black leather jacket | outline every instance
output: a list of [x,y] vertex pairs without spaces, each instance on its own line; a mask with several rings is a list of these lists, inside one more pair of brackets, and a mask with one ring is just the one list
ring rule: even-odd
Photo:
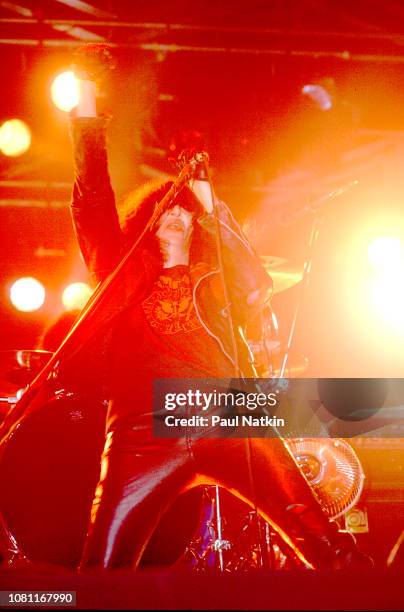
[[[75,229],[83,257],[95,282],[103,281],[114,269],[125,253],[125,239],[120,227],[108,170],[106,144],[106,129],[108,121],[102,117],[73,119],[71,131],[74,151],[75,177],[72,200],[72,213]],[[272,283],[259,258],[252,249],[226,205],[219,201],[218,207],[222,238],[224,268],[236,336],[239,366],[244,376],[256,376],[252,356],[245,339],[245,333],[249,322],[255,318],[269,296]],[[128,306],[147,296],[160,270],[160,265],[149,251],[139,248],[115,280],[103,302],[85,328],[84,336],[90,337],[92,333],[111,324],[112,320]],[[219,270],[201,262],[190,268],[195,310],[203,327],[217,341],[227,358],[234,364],[234,344],[230,339],[228,318],[229,309],[224,302]],[[216,229],[213,215],[205,214],[197,220],[207,232],[213,233]]]

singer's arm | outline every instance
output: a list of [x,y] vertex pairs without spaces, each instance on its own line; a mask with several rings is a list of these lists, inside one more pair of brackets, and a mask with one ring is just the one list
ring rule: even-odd
[[115,204],[115,199],[109,175],[106,142],[106,132],[108,121],[105,117],[97,117],[95,107],[95,89],[92,81],[80,81],[80,101],[71,123],[71,134],[73,146],[75,178],[72,196],[71,208],[74,225],[81,251],[92,276],[92,280],[96,282],[103,280],[118,262],[122,252],[123,240]]
[[214,236],[219,226],[220,240],[222,248],[223,264],[227,286],[229,290],[234,312],[239,320],[243,322],[254,317],[258,311],[269,299],[272,292],[272,281],[264,268],[260,259],[246,238],[227,205],[218,199],[210,190],[210,184],[206,181],[194,181],[189,185],[202,203],[206,212],[198,220],[199,224],[208,232]]

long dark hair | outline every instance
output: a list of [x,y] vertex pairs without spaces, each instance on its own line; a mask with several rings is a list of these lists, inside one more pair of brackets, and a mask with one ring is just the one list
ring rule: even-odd
[[[126,196],[118,207],[121,227],[126,237],[128,249],[137,240],[154,212],[156,204],[164,197],[173,184],[171,180],[160,181],[151,181],[131,192]],[[202,205],[188,186],[184,186],[175,199],[172,205],[178,204],[185,209],[194,213],[193,222],[193,230],[191,238],[189,258],[190,258],[190,266],[202,261],[213,266],[215,247],[213,237],[198,224],[198,219],[205,213]],[[147,249],[163,262],[163,256],[161,252],[159,242],[155,234],[156,227],[152,232],[147,232],[142,240],[142,247]]]

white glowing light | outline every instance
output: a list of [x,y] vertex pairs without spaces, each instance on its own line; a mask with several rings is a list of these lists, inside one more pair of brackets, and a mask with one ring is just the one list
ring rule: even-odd
[[32,312],[38,310],[43,304],[45,300],[45,290],[42,284],[34,278],[30,277],[23,277],[14,282],[10,289],[10,298],[11,302],[16,309],[23,312]]
[[29,128],[21,119],[11,119],[4,122],[0,128],[0,149],[3,154],[9,156],[16,157],[26,152],[29,148],[31,144],[31,133]]
[[302,93],[313,100],[314,103],[323,111],[327,111],[331,109],[333,105],[331,94],[327,90],[326,88],[319,84],[307,84],[302,87]]
[[62,111],[68,112],[78,104],[79,96],[78,83],[73,71],[67,71],[56,76],[51,85],[51,94],[54,104]]
[[368,248],[368,258],[370,262],[375,268],[384,269],[391,269],[402,265],[403,251],[401,240],[396,237],[378,237],[372,241]]
[[63,292],[62,299],[64,305],[67,310],[82,309],[90,297],[92,293],[91,289],[86,283],[80,282],[76,282],[67,286]]
[[403,246],[401,240],[396,237],[378,237],[372,241],[368,248],[368,257],[369,261],[373,267],[373,271],[371,283],[371,299],[373,307],[383,321],[390,327],[398,332],[404,332],[404,267]]
[[[401,332],[404,331],[404,284],[398,280],[395,276],[388,275],[379,277],[373,281],[372,288],[371,297],[373,305],[379,315],[389,326],[394,328]],[[404,269],[401,271],[404,273]]]

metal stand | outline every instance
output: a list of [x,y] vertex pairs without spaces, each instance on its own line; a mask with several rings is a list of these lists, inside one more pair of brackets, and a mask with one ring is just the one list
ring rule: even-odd
[[328,203],[336,197],[344,194],[353,187],[358,184],[358,180],[354,180],[327,194],[319,198],[296,213],[293,217],[297,218],[309,212],[314,215],[303,271],[303,275],[300,287],[297,303],[292,321],[285,352],[279,374],[280,379],[284,378],[287,364],[291,348],[295,333],[298,317],[303,303],[304,293],[308,285],[312,264],[314,247],[319,235],[320,225],[324,216],[320,214],[326,203]]
[[312,267],[313,255],[314,247],[319,235],[320,226],[322,219],[320,216],[318,211],[313,210],[314,216],[305,260],[303,270],[302,280],[300,284],[298,297],[290,329],[285,351],[279,374],[279,378],[281,379],[285,377],[286,368],[295,334],[296,326],[304,298],[304,293],[308,286]]
[[20,549],[13,535],[7,526],[1,514],[0,517],[0,562],[5,566],[11,567],[26,566],[30,563],[28,559]]
[[230,550],[232,546],[229,540],[223,539],[222,528],[222,519],[220,497],[220,487],[217,485],[204,486],[204,509],[201,527],[199,530],[199,535],[191,541],[186,550],[185,561],[190,564],[196,572],[210,573],[218,570],[222,572],[226,571],[226,565],[223,552]]
[[272,531],[270,525],[252,509],[246,513],[241,527],[235,531],[230,517],[230,526],[231,540],[223,538],[223,521],[220,486],[214,485],[204,486],[206,505],[202,526],[197,537],[191,541],[187,547],[184,559],[186,564],[190,564],[194,571],[201,573],[258,571],[265,570],[278,569],[284,565],[286,558],[280,550],[276,543],[276,536]]
[[216,517],[216,538],[213,544],[214,551],[218,552],[219,564],[219,568],[222,573],[224,571],[223,550],[228,550],[232,547],[229,541],[222,538],[222,521],[220,503],[220,490],[218,485],[215,485],[215,495]]

